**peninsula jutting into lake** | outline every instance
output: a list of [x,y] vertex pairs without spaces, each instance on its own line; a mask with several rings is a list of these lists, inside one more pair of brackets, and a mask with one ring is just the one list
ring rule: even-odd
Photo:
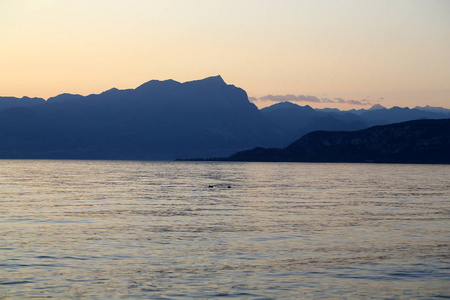
[[327,131],[317,131],[307,134],[287,147],[282,149],[258,148],[240,152],[222,160],[230,161],[303,162],[354,162],[393,163],[427,163],[450,164],[450,119],[442,119],[440,120],[420,120],[373,127],[363,130],[351,132],[339,131],[335,132]]

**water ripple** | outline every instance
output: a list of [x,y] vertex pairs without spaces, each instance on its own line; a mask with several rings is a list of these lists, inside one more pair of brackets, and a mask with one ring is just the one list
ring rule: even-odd
[[0,225],[0,298],[15,299],[31,298],[100,299],[106,298],[169,299],[190,298],[305,299],[365,298],[372,299],[428,299],[449,298],[450,264],[450,166],[347,164],[134,162],[96,161],[18,161],[0,161],[1,202]]

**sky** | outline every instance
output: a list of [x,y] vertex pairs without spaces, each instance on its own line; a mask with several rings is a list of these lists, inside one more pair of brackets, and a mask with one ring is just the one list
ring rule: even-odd
[[342,109],[367,108],[377,103],[387,107],[440,106],[450,108],[450,0],[142,0],[0,0],[0,96],[23,96],[48,98],[63,93],[96,94],[114,87],[121,89],[134,88],[152,79],[164,80],[171,79],[182,82],[220,75],[228,83],[243,88],[259,108],[285,100],[318,108],[335,107]]

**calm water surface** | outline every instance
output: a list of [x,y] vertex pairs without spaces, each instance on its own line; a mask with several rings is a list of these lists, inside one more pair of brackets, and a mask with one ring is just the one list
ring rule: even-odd
[[216,298],[280,299],[351,299],[356,298],[373,299],[450,298],[450,166],[438,165],[318,164],[283,163],[219,163],[83,161],[0,161],[0,299],[38,298],[145,299]]

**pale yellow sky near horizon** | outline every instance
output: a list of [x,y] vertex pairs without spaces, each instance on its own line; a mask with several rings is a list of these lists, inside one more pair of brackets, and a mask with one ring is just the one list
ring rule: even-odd
[[[220,74],[228,84],[233,84],[246,90],[250,97],[284,99],[280,95],[295,95],[299,105],[310,105],[314,107],[365,108],[376,103],[389,107],[425,105],[450,107],[450,0],[240,0],[130,0],[126,1],[72,0],[0,0],[0,96],[24,96],[48,98],[65,92],[84,95],[101,92],[114,87],[121,89],[134,88],[149,80],[173,79],[181,82],[194,80]],[[256,100],[256,105],[261,106],[273,104],[270,100]],[[305,101],[307,94],[323,103]],[[367,105],[356,105],[357,101]]]

